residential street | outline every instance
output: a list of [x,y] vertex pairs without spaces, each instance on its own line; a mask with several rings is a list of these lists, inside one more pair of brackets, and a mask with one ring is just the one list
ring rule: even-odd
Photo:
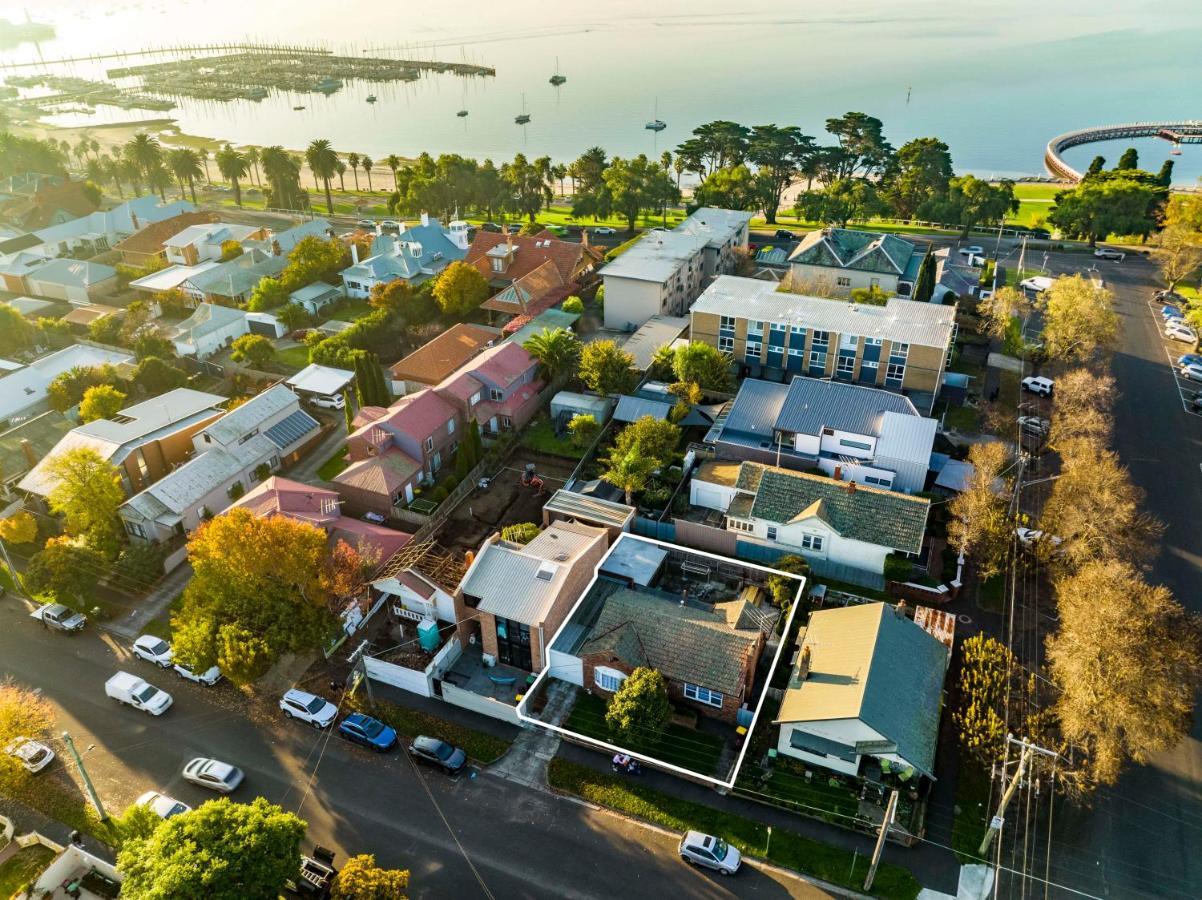
[[[45,631],[27,615],[25,603],[11,595],[0,602],[0,656],[5,674],[41,691],[59,708],[59,725],[71,733],[110,812],[118,813],[143,791],[156,788],[195,806],[213,796],[181,780],[180,769],[194,755],[211,755],[245,769],[246,782],[234,799],[261,795],[298,813],[310,823],[305,846],[319,843],[336,849],[340,860],[356,852],[373,852],[381,864],[412,869],[412,897],[579,898],[662,898],[668,883],[674,896],[705,897],[819,898],[829,895],[794,877],[748,867],[730,880],[685,867],[676,856],[675,837],[485,773],[452,781],[434,770],[415,769],[403,752],[380,757],[283,718],[271,703],[252,704],[226,683],[207,690],[131,657],[123,643],[93,627],[75,638]],[[174,695],[175,705],[158,720],[105,697],[103,683],[118,667],[135,673]],[[62,777],[61,761],[45,777]]]

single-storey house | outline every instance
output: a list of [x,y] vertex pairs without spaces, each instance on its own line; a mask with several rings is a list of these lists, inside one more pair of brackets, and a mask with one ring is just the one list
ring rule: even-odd
[[87,344],[76,344],[42,357],[26,365],[0,375],[0,420],[12,421],[20,417],[43,411],[47,408],[47,387],[57,376],[74,368],[88,368],[109,364],[115,366],[134,363],[134,357],[130,354]]
[[330,285],[323,282],[317,282],[292,291],[289,295],[289,302],[301,307],[312,316],[317,316],[326,308],[344,297],[343,287]]
[[239,256],[189,277],[189,285],[207,301],[215,301],[229,305],[244,304],[263,278],[277,275],[289,264],[285,256],[273,256],[252,248]]
[[15,483],[49,454],[63,437],[71,432],[74,423],[63,414],[53,410],[48,410],[0,432],[0,486]]
[[123,239],[156,222],[195,210],[195,205],[182,199],[161,204],[157,196],[149,195],[131,199],[109,210],[98,210],[84,216],[34,231],[39,242],[36,249],[44,256],[65,256],[77,250],[87,253],[99,253],[109,249]]
[[250,332],[246,313],[241,310],[209,303],[201,303],[189,318],[182,322],[169,332],[168,337],[173,343],[178,355],[195,357],[201,359],[206,358],[226,348],[237,338]]
[[777,753],[806,763],[852,776],[868,774],[879,780],[880,771],[895,771],[903,780],[915,775],[934,779],[935,756],[948,651],[938,639],[905,616],[904,611],[880,602],[819,610],[812,613],[775,722],[779,727]]
[[31,271],[25,278],[26,290],[35,295],[68,301],[74,304],[85,305],[99,298],[112,294],[119,287],[116,269],[110,266],[84,260],[62,259],[53,259]]
[[4,302],[25,317],[35,319],[47,315],[56,306],[54,301],[23,296],[19,296]]
[[496,329],[470,323],[457,323],[396,363],[389,368],[393,392],[398,396],[438,384],[453,374],[481,351],[500,338]]

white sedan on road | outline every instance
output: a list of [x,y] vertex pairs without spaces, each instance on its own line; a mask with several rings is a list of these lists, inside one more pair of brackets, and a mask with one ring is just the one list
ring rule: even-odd
[[1104,247],[1100,247],[1094,250],[1094,257],[1101,259],[1112,260],[1121,262],[1125,257],[1125,253],[1116,249]]
[[140,796],[134,803],[138,806],[146,806],[161,819],[167,819],[173,816],[192,811],[191,807],[171,797],[156,791],[148,791]]
[[199,786],[225,794],[231,793],[243,782],[244,775],[241,769],[215,759],[202,757],[191,760],[182,771],[183,778]]
[[137,638],[133,645],[132,650],[135,656],[164,668],[171,668],[173,659],[172,648],[168,642],[156,636],[147,634]]
[[602,226],[594,228],[594,234],[598,235],[609,236],[617,233],[617,229],[607,226]]
[[1191,328],[1180,322],[1176,321],[1170,321],[1165,328],[1164,334],[1166,338],[1191,344],[1196,344],[1198,339],[1196,334]]
[[963,256],[969,257],[983,255],[984,251],[983,247],[976,245],[972,245],[970,246],[959,248],[959,254]]

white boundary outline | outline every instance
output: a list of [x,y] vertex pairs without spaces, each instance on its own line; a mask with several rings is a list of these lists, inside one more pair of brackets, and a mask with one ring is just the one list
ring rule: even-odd
[[545,648],[546,661],[535,681],[525,692],[516,709],[519,720],[525,724],[533,725],[560,736],[566,736],[585,744],[614,753],[623,753],[650,765],[725,789],[731,789],[736,782],[760,716],[772,678],[778,665],[808,580],[807,576],[799,576],[731,557],[727,557],[630,533],[624,531],[610,549],[610,553],[624,540],[640,541],[673,550],[710,558],[729,565],[738,565],[763,572],[767,575],[776,575],[796,580],[800,583],[772,663],[767,675],[749,727],[728,782],[670,763],[555,725],[550,724],[527,714],[525,705],[547,678],[551,678],[550,649],[570,623],[589,594],[599,577],[600,564],[580,598]]

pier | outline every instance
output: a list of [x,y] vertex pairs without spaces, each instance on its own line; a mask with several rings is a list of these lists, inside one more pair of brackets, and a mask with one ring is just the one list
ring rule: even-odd
[[1202,121],[1190,120],[1175,122],[1147,122],[1095,127],[1068,132],[1057,136],[1047,143],[1044,159],[1045,167],[1053,175],[1072,183],[1080,182],[1084,175],[1065,162],[1061,155],[1065,149],[1091,143],[1134,138],[1157,137],[1176,143],[1202,143]]

